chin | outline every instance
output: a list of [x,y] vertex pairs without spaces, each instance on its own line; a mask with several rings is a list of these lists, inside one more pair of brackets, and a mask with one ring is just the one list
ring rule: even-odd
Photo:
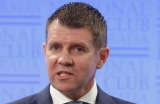
[[57,84],[54,86],[58,91],[63,92],[71,92],[76,88],[74,86],[70,84],[70,85]]

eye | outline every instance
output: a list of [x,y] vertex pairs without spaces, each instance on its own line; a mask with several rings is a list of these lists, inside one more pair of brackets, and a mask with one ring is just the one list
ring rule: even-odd
[[53,44],[51,47],[51,49],[56,50],[60,50],[60,48],[61,48],[59,44]]
[[79,46],[76,46],[75,49],[77,52],[85,52],[84,48]]

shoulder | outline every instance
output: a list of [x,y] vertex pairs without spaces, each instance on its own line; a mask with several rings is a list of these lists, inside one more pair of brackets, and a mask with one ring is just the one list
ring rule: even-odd
[[129,102],[115,97],[111,96],[106,93],[98,86],[98,93],[96,101],[96,104],[135,104],[130,102]]
[[6,104],[51,104],[52,103],[52,99],[50,94],[49,87],[50,85],[47,86],[47,87],[40,92],[36,94],[31,95],[18,100],[8,103]]
[[135,104],[128,101],[123,100],[115,97],[111,96],[112,98],[116,103],[117,104]]
[[31,95],[20,99],[12,102],[6,104],[30,104],[32,100],[36,94],[32,95]]

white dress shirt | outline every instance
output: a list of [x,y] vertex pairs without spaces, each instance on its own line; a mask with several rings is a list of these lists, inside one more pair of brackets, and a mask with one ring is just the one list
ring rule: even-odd
[[[71,101],[73,100],[67,97],[57,90],[51,85],[50,86],[50,93],[52,98],[53,104],[63,104]],[[94,81],[94,84],[90,91],[79,99],[77,100],[80,101],[86,102],[90,104],[95,104],[96,102],[97,92],[98,94],[97,88],[96,81]]]

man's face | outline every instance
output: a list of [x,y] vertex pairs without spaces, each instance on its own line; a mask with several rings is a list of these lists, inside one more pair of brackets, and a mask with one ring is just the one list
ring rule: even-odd
[[98,62],[100,61],[100,57],[99,52],[96,53],[95,49],[92,43],[92,39],[91,32],[86,28],[81,28],[77,29],[69,28],[60,24],[59,22],[55,20],[48,28],[48,35],[47,44],[43,43],[43,47],[45,56],[45,59],[48,70],[49,77],[51,82],[52,86],[67,96],[71,98],[73,98],[77,95],[83,96],[85,93],[89,91],[92,86],[94,82],[94,77],[96,69],[98,67]]

